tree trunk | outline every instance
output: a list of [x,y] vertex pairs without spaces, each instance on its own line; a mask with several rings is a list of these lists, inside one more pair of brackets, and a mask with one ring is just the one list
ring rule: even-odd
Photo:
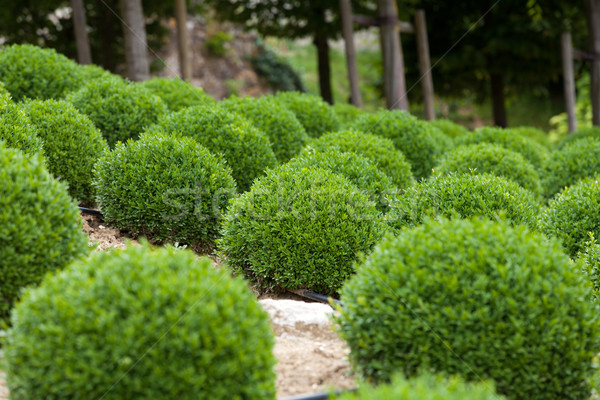
[[[588,22],[589,42],[589,48],[591,53],[597,56],[600,55],[600,0],[584,0]],[[596,57],[591,62],[591,72],[590,70],[591,86],[590,90],[592,110],[593,125],[600,126],[600,60]]]
[[123,21],[123,26],[125,45],[125,52],[128,74],[129,79],[133,81],[141,81],[149,79],[149,64],[147,50],[147,46],[145,22],[141,0],[121,0],[121,14]]
[[507,125],[507,119],[505,99],[504,88],[504,74],[500,72],[490,72],[490,78],[492,97],[492,102],[494,125],[505,128]]
[[340,13],[342,21],[342,26],[345,48],[346,61],[350,91],[350,103],[357,107],[362,107],[362,100],[359,83],[359,80],[354,42],[353,19],[353,14],[350,0],[340,0]]
[[318,69],[320,93],[322,98],[329,103],[333,105],[333,97],[331,83],[330,58],[329,57],[329,47],[327,37],[322,35],[316,34],[314,38],[314,43],[317,49],[318,63]]
[[189,47],[189,37],[187,27],[187,13],[185,0],[175,0],[175,7],[177,24],[178,44],[178,51],[180,66],[181,79],[188,81],[190,81],[192,77],[192,67]]
[[70,0],[73,16],[74,33],[75,35],[77,50],[77,59],[80,64],[91,64],[92,62],[91,53],[87,30],[85,10],[83,0]]
[[[117,35],[116,28],[117,24],[115,22],[116,18],[109,7],[99,7],[97,21],[92,21],[91,25],[97,27],[98,31],[97,35],[100,39],[100,50],[101,54],[97,57],[97,63],[110,72],[116,72],[117,62],[117,57],[115,51],[115,44]],[[108,4],[115,6],[116,4],[112,4]]]

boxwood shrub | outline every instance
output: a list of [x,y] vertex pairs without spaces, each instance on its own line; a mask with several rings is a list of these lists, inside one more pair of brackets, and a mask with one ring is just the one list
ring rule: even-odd
[[313,167],[298,169],[284,165],[267,172],[266,176],[259,178],[250,190],[233,201],[223,223],[219,248],[225,259],[237,274],[244,274],[262,290],[308,289],[327,294],[335,293],[354,270],[352,263],[357,259],[358,253],[368,251],[383,234],[385,227],[382,216],[372,201],[346,178],[330,171]]
[[270,96],[257,99],[250,97],[239,98],[237,97],[231,97],[219,103],[218,105],[229,112],[236,112],[246,118],[257,128],[263,132],[269,137],[273,151],[279,162],[286,162],[299,152],[305,145],[309,139],[304,128],[297,119],[294,113],[289,110]]
[[95,169],[94,184],[97,190],[97,199],[107,221],[117,227],[130,229],[135,235],[143,235],[160,242],[165,241],[190,244],[199,249],[210,248],[218,234],[219,218],[236,190],[230,168],[221,160],[191,138],[158,134],[149,135],[144,134],[139,140],[117,145],[114,150],[99,160]]
[[495,144],[520,154],[537,169],[540,169],[545,159],[547,159],[549,152],[547,148],[531,139],[525,137],[517,132],[510,129],[505,129],[497,127],[483,127],[456,139],[457,145],[464,145],[486,143]]
[[597,243],[594,235],[590,233],[589,241],[586,241],[584,250],[580,252],[578,260],[583,267],[584,272],[589,279],[593,289],[593,297],[597,300],[600,296],[600,244]]
[[167,106],[156,96],[139,84],[132,83],[116,78],[109,78],[92,80],[76,92],[70,94],[67,98],[79,111],[87,115],[102,133],[112,149],[118,141],[124,142],[131,138],[137,138],[144,128],[156,122],[160,116],[167,112]]
[[346,177],[351,183],[355,185],[369,197],[377,206],[380,211],[385,212],[389,209],[390,198],[396,195],[397,190],[394,186],[390,178],[366,158],[352,152],[341,152],[337,149],[320,151],[316,151],[309,147],[305,152],[290,161],[287,165],[297,169],[315,167],[329,170],[335,173]]
[[73,61],[49,48],[44,49],[31,45],[24,45],[13,45],[0,48],[0,79],[11,94],[14,101],[20,101],[27,97],[31,99],[55,99],[63,97],[66,93],[79,87],[83,81],[79,73],[78,65]]
[[354,152],[368,159],[391,178],[395,186],[401,190],[413,184],[414,180],[409,164],[406,160],[403,153],[395,149],[393,143],[389,140],[376,135],[368,134],[356,131],[340,131],[326,134],[318,139],[311,142],[310,146],[318,150],[335,149],[344,152]]
[[37,134],[37,130],[25,113],[21,108],[12,102],[8,96],[0,97],[0,141],[4,141],[6,146],[16,148],[28,154],[42,154],[43,150],[43,145],[42,141]]
[[514,127],[510,128],[510,130],[522,136],[532,140],[542,145],[546,148],[551,148],[554,146],[551,142],[547,133],[540,129],[534,127],[528,126],[520,126],[518,127]]
[[38,288],[28,290],[15,310],[12,328],[8,334],[4,357],[7,367],[7,383],[13,399],[99,399],[103,397],[117,400],[134,399],[238,399],[275,400],[274,357],[272,353],[274,341],[267,316],[243,282],[214,267],[209,258],[198,258],[190,251],[165,248],[151,250],[148,246],[105,252],[97,252],[87,260],[74,263],[61,273],[48,277]]
[[377,386],[369,384],[361,385],[356,393],[347,393],[335,398],[339,400],[456,400],[503,400],[506,398],[495,393],[493,382],[466,383],[458,377],[454,377],[446,378],[441,375],[437,376],[429,374],[425,374],[409,379],[404,378],[401,374],[396,374],[392,378],[390,383]]
[[428,220],[421,226],[384,239],[357,269],[357,273],[342,289],[340,315],[337,319],[341,335],[351,348],[350,359],[360,373],[375,381],[387,380],[395,370],[411,377],[421,370],[460,375],[468,381],[495,380],[498,392],[510,399],[590,399],[590,379],[595,372],[591,365],[600,348],[600,319],[595,306],[589,301],[590,289],[583,276],[573,265],[558,243],[521,225],[512,227],[505,223],[480,219],[468,220]]
[[548,160],[544,163],[542,173],[542,184],[545,196],[549,198],[553,196],[566,186],[572,185],[581,179],[597,174],[600,170],[600,141],[592,137],[587,137],[565,145],[563,148],[552,153]]
[[148,133],[162,132],[168,134],[181,134],[191,137],[215,154],[222,154],[232,170],[232,175],[235,180],[240,191],[248,190],[255,178],[262,175],[266,169],[273,167],[278,163],[268,137],[240,115],[236,113],[230,113],[217,106],[206,105],[186,108],[178,112],[167,115],[156,124],[148,129]]
[[396,230],[420,225],[426,217],[449,217],[467,218],[475,216],[482,216],[495,220],[502,217],[514,224],[524,224],[536,229],[540,207],[533,194],[512,181],[489,174],[462,173],[462,174],[436,175],[412,187],[407,189],[405,193],[392,200],[390,211],[386,217],[389,225]]
[[320,97],[299,92],[291,91],[277,92],[276,99],[293,112],[298,120],[304,127],[307,134],[311,137],[319,137],[325,133],[340,129],[340,123],[332,107],[328,104]]
[[391,139],[398,150],[402,151],[410,165],[413,175],[418,179],[424,178],[430,175],[439,155],[443,152],[445,144],[438,142],[440,133],[436,128],[404,111],[396,110],[381,110],[376,113],[365,114],[358,117],[352,128],[367,133],[374,134]]
[[10,310],[19,297],[23,287],[38,284],[47,272],[62,268],[72,260],[87,254],[87,240],[82,231],[78,209],[68,194],[65,185],[55,179],[48,173],[39,155],[26,155],[20,150],[9,148],[0,139],[0,211],[0,278],[0,327],[8,320]]
[[561,192],[558,196],[551,200],[540,221],[542,230],[547,234],[557,237],[563,244],[568,254],[575,256],[580,251],[584,249],[590,233],[596,237],[600,236],[600,186],[598,182],[599,176],[586,178]]
[[560,141],[557,145],[557,149],[561,149],[565,147],[565,146],[583,138],[593,138],[600,141],[600,127],[593,126],[579,129],[577,131],[567,135],[563,138]]
[[447,119],[435,119],[437,120],[428,121],[427,123],[435,127],[441,131],[446,135],[451,138],[455,138],[466,135],[470,132],[467,128],[452,121]]
[[460,173],[472,171],[479,173],[490,173],[497,176],[501,176],[514,181],[530,191],[536,195],[541,196],[542,190],[539,175],[535,168],[524,158],[520,154],[507,149],[501,146],[487,143],[481,143],[472,145],[460,146],[446,154],[441,160],[435,170],[443,173],[456,172]]
[[354,122],[357,117],[367,112],[351,104],[345,103],[335,103],[332,107],[337,117],[340,122],[340,127],[345,128],[351,126]]
[[69,194],[75,199],[89,204],[94,202],[94,192],[91,184],[94,164],[108,149],[106,142],[99,131],[87,116],[82,114],[71,104],[63,100],[36,100],[23,104],[27,115],[35,126],[44,143],[43,150],[48,169],[53,175],[67,183]]
[[[95,79],[104,79],[109,78],[122,79],[121,76],[112,73],[95,64],[87,64],[85,65],[78,65],[79,73],[83,84]],[[76,90],[80,88],[76,88]]]
[[202,88],[196,87],[187,82],[177,78],[164,78],[156,77],[139,84],[151,92],[159,97],[171,111],[178,111],[184,108],[197,105],[213,104],[216,101],[211,96],[204,92]]

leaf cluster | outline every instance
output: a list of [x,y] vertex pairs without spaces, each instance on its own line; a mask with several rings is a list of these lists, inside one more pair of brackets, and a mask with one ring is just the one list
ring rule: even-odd
[[27,154],[42,154],[43,150],[43,145],[42,140],[38,137],[38,133],[36,128],[26,114],[24,110],[10,100],[10,96],[0,97],[0,140],[5,142],[6,146],[16,148]]
[[332,107],[328,104],[320,97],[304,93],[288,91],[290,92],[278,92],[275,98],[283,105],[293,112],[298,120],[304,127],[309,136],[314,138],[319,137],[328,132],[336,131],[340,127],[340,123]]
[[141,85],[160,98],[170,111],[178,111],[184,108],[197,105],[213,104],[215,101],[210,95],[204,92],[202,88],[192,86],[191,84],[178,78],[164,78],[156,77],[142,83]]

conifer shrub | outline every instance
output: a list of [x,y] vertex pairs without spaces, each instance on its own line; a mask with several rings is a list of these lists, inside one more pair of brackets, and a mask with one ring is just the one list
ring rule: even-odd
[[136,235],[142,235],[160,242],[166,241],[189,244],[199,249],[209,249],[218,235],[219,219],[227,206],[229,199],[235,195],[236,187],[229,168],[224,161],[190,138],[163,134],[144,134],[136,141],[118,144],[115,149],[99,160],[95,169],[94,185],[97,190],[97,200],[107,222],[117,227],[129,229]]
[[91,183],[94,164],[108,149],[106,142],[99,131],[88,117],[78,111],[72,104],[62,100],[35,100],[24,104],[24,109],[27,115],[34,125],[44,144],[43,151],[49,172],[57,178],[67,183],[69,194],[75,199],[89,204],[94,202],[94,191]]
[[410,166],[403,153],[395,149],[393,143],[389,140],[376,135],[368,134],[356,131],[339,131],[326,134],[311,142],[310,146],[318,150],[336,149],[343,152],[353,152],[368,159],[391,178],[394,185],[399,189],[403,189],[413,184],[414,180]]
[[274,357],[272,353],[274,341],[267,316],[243,281],[231,278],[225,271],[215,268],[210,259],[197,257],[192,251],[169,248],[152,249],[145,245],[106,252],[96,252],[87,260],[75,262],[62,272],[48,277],[38,288],[28,290],[15,310],[12,329],[8,333],[4,356],[7,367],[7,383],[13,399],[99,399],[103,397],[117,400],[136,399],[246,399],[275,400]]
[[178,111],[187,107],[199,105],[213,104],[216,101],[211,96],[204,92],[202,88],[196,87],[178,78],[164,78],[156,77],[142,83],[141,85],[160,98],[170,111]]
[[20,150],[27,154],[42,154],[43,150],[43,145],[42,141],[37,134],[37,130],[25,113],[21,108],[10,100],[10,96],[0,97],[0,141],[4,141],[6,146],[15,148]]
[[590,289],[583,276],[573,265],[558,243],[521,225],[512,227],[506,223],[481,219],[436,221],[428,220],[422,225],[381,241],[342,289],[340,315],[336,320],[340,333],[351,349],[350,359],[359,372],[374,382],[385,381],[396,371],[410,377],[422,371],[463,376],[466,381],[494,380],[499,394],[515,400],[590,399],[592,364],[599,351],[600,320],[595,306],[589,301]]
[[309,139],[304,128],[297,119],[294,113],[282,105],[269,95],[258,99],[250,97],[231,97],[219,103],[219,106],[228,111],[238,113],[244,117],[249,121],[257,128],[268,136],[272,146],[273,151],[279,162],[285,162],[301,151]]
[[522,136],[532,140],[542,145],[546,148],[552,148],[553,144],[550,141],[548,134],[541,129],[529,126],[520,126],[516,127],[510,128],[510,130]]
[[349,127],[353,124],[357,117],[367,112],[357,107],[352,104],[346,103],[335,103],[332,107],[337,117],[340,122],[340,127],[343,128]]
[[593,138],[600,141],[600,127],[596,126],[590,126],[592,127],[581,128],[574,132],[563,137],[557,145],[557,149],[559,150],[572,143],[578,140],[585,138]]
[[217,106],[206,105],[185,108],[178,112],[167,115],[156,124],[148,129],[147,133],[181,134],[192,138],[215,154],[222,154],[232,170],[232,175],[237,183],[238,190],[247,191],[256,177],[263,175],[265,170],[276,165],[277,161],[268,137],[247,120],[237,113],[231,113]]
[[64,97],[68,92],[81,86],[82,80],[77,63],[49,48],[42,49],[36,46],[26,44],[24,45],[13,45],[0,48],[0,79],[11,94],[14,101],[19,102],[26,98],[35,99],[56,99]]
[[458,145],[464,145],[486,143],[499,145],[507,149],[520,154],[537,169],[541,168],[543,162],[548,158],[549,152],[547,148],[531,139],[525,137],[517,132],[510,129],[505,129],[497,127],[482,127],[466,135],[459,137],[456,141]]
[[600,171],[600,141],[592,137],[587,137],[565,145],[562,149],[552,152],[550,156],[543,165],[542,174],[542,184],[545,196],[550,198],[567,186],[574,185],[580,180],[587,177],[593,176]]
[[475,216],[486,217],[493,220],[500,219],[505,219],[513,224],[523,224],[536,229],[540,207],[534,195],[511,180],[488,174],[461,173],[463,174],[436,175],[409,188],[401,195],[392,200],[389,212],[386,217],[389,225],[397,231],[422,224],[427,217],[468,218]]
[[432,120],[427,122],[428,124],[433,126],[440,130],[446,135],[451,138],[455,138],[466,135],[470,132],[467,128],[452,121],[447,119],[438,119]]
[[303,125],[307,134],[311,137],[319,137],[328,132],[335,131],[340,128],[340,122],[337,117],[333,108],[320,97],[299,92],[293,91],[287,91],[285,92],[278,92],[275,98],[282,104],[294,113],[299,122]]
[[383,234],[385,227],[382,215],[372,201],[346,178],[330,171],[313,167],[298,169],[284,165],[267,172],[266,176],[259,178],[248,192],[242,194],[232,202],[222,226],[223,237],[219,242],[220,252],[236,274],[243,274],[262,290],[284,290],[307,289],[326,294],[334,294],[354,271],[353,264],[360,252],[367,252]]
[[72,260],[87,254],[87,239],[82,231],[78,209],[68,194],[65,185],[52,177],[46,169],[40,155],[27,155],[19,150],[7,147],[0,139],[0,276],[0,326],[7,322],[12,305],[19,299],[21,291],[26,286],[38,284],[47,272],[61,269]]
[[392,140],[396,148],[404,154],[411,167],[412,174],[418,179],[425,178],[430,175],[439,155],[443,152],[446,144],[439,142],[440,132],[436,128],[404,111],[396,110],[381,110],[376,113],[370,113],[359,116],[352,127],[352,129],[367,133],[375,134]]
[[590,233],[596,237],[600,236],[600,186],[598,182],[599,176],[582,179],[576,184],[563,190],[560,194],[551,200],[540,221],[542,231],[549,235],[557,237],[563,244],[567,253],[573,256],[584,249]]
[[128,140],[137,138],[144,129],[156,122],[161,115],[167,113],[168,109],[162,101],[141,85],[111,77],[109,78],[92,80],[76,92],[70,94],[67,98],[78,110],[89,117],[97,128],[101,131],[109,146],[113,148],[118,141],[124,142]]
[[542,190],[539,175],[535,168],[523,157],[520,154],[507,149],[501,146],[487,143],[479,143],[479,144],[460,146],[449,152],[441,159],[435,170],[446,174],[450,172],[463,173],[474,171],[477,173],[488,173],[506,178],[514,181],[523,187],[529,190],[536,195],[541,196]]
[[366,158],[352,152],[341,152],[335,149],[331,150],[317,151],[310,148],[299,156],[289,161],[288,165],[293,168],[299,169],[313,167],[326,169],[345,177],[362,191],[368,195],[369,199],[375,203],[380,211],[385,212],[389,209],[390,198],[396,195],[397,190],[394,186],[391,179]]

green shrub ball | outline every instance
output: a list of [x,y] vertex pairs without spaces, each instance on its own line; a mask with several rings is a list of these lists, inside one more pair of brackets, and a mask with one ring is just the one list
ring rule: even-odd
[[474,220],[426,221],[423,225],[383,240],[357,269],[357,274],[349,280],[342,290],[340,315],[337,319],[340,333],[351,349],[350,359],[360,373],[374,381],[387,380],[396,370],[410,377],[423,370],[461,376],[468,381],[494,380],[499,394],[515,400],[590,399],[590,381],[595,371],[592,364],[600,349],[600,321],[596,306],[589,301],[590,289],[583,276],[573,265],[558,243],[522,226],[512,227],[504,223],[475,219]]
[[529,126],[522,126],[510,128],[511,131],[515,132],[521,136],[525,137],[538,143],[542,145],[546,148],[551,148],[552,144],[547,133],[541,129]]
[[596,126],[592,126],[590,127],[582,128],[577,130],[577,131],[567,135],[557,144],[557,149],[559,150],[572,143],[581,139],[586,138],[593,138],[600,141],[600,127]]
[[89,117],[97,128],[101,131],[109,146],[113,148],[118,141],[124,142],[130,139],[135,139],[147,127],[155,123],[161,115],[165,114],[168,110],[165,104],[156,96],[139,84],[132,83],[116,78],[110,77],[108,78],[92,80],[75,93],[70,94],[67,98],[78,110]]
[[385,229],[382,215],[366,195],[344,177],[327,170],[315,168],[295,169],[285,165],[268,172],[266,176],[258,179],[250,191],[243,194],[233,201],[223,223],[223,236],[219,243],[219,248],[226,261],[236,273],[246,275],[260,290],[284,290],[307,289],[326,294],[334,294],[354,271],[352,263],[357,259],[359,252],[367,252],[382,235]]
[[470,132],[467,128],[452,121],[447,119],[437,119],[426,122],[430,125],[435,127],[444,133],[444,134],[453,139],[466,135]]
[[216,106],[197,106],[187,108],[175,113],[170,114],[161,119],[159,123],[146,130],[150,133],[181,134],[192,138],[215,154],[222,154],[232,170],[232,174],[240,191],[248,190],[256,177],[263,175],[265,170],[277,166],[277,161],[268,137],[247,120],[237,113],[231,113]]
[[340,127],[342,128],[351,126],[353,124],[357,117],[367,112],[351,104],[343,103],[335,103],[332,107],[337,117],[340,122]]
[[100,160],[96,166],[94,184],[97,190],[97,199],[107,221],[117,227],[129,229],[136,235],[142,235],[160,242],[166,241],[189,244],[199,249],[209,249],[218,235],[219,222],[230,198],[236,194],[235,182],[231,176],[231,171],[222,160],[190,138],[157,134],[151,135],[144,134],[139,140],[117,145],[115,149]]
[[12,102],[8,96],[0,97],[0,141],[4,141],[6,146],[18,149],[29,155],[39,154],[43,154],[43,141],[39,138],[37,130],[22,108]]
[[248,399],[275,400],[275,383],[273,347],[274,341],[267,316],[243,282],[214,267],[209,258],[199,258],[191,251],[166,248],[152,250],[147,246],[95,253],[89,260],[74,263],[61,273],[49,277],[36,289],[29,290],[15,311],[4,354],[7,367],[7,383],[13,399],[143,399]]
[[70,103],[60,100],[48,100],[44,101],[36,100],[24,104],[24,108],[28,117],[36,127],[38,134],[42,139],[44,144],[43,149],[49,171],[57,178],[62,180],[68,184],[69,194],[75,199],[90,205],[94,201],[94,191],[92,185],[93,168],[96,161],[109,149],[100,132],[86,116],[82,114]]
[[202,88],[195,87],[188,82],[183,81],[178,78],[159,78],[157,77],[139,84],[141,85],[160,98],[170,111],[178,111],[184,108],[192,106],[211,104],[215,103],[214,98],[204,92]]
[[29,156],[16,149],[9,148],[0,140],[0,276],[0,326],[8,321],[9,313],[15,302],[19,299],[22,288],[39,283],[47,272],[61,269],[72,260],[87,254],[87,239],[82,230],[77,206],[68,195],[65,185],[59,182],[49,174],[39,156],[35,155]]
[[275,98],[282,104],[295,114],[296,117],[303,126],[310,137],[319,137],[328,132],[335,131],[340,128],[340,122],[333,108],[320,97],[298,92],[286,91],[288,92],[278,92]]

